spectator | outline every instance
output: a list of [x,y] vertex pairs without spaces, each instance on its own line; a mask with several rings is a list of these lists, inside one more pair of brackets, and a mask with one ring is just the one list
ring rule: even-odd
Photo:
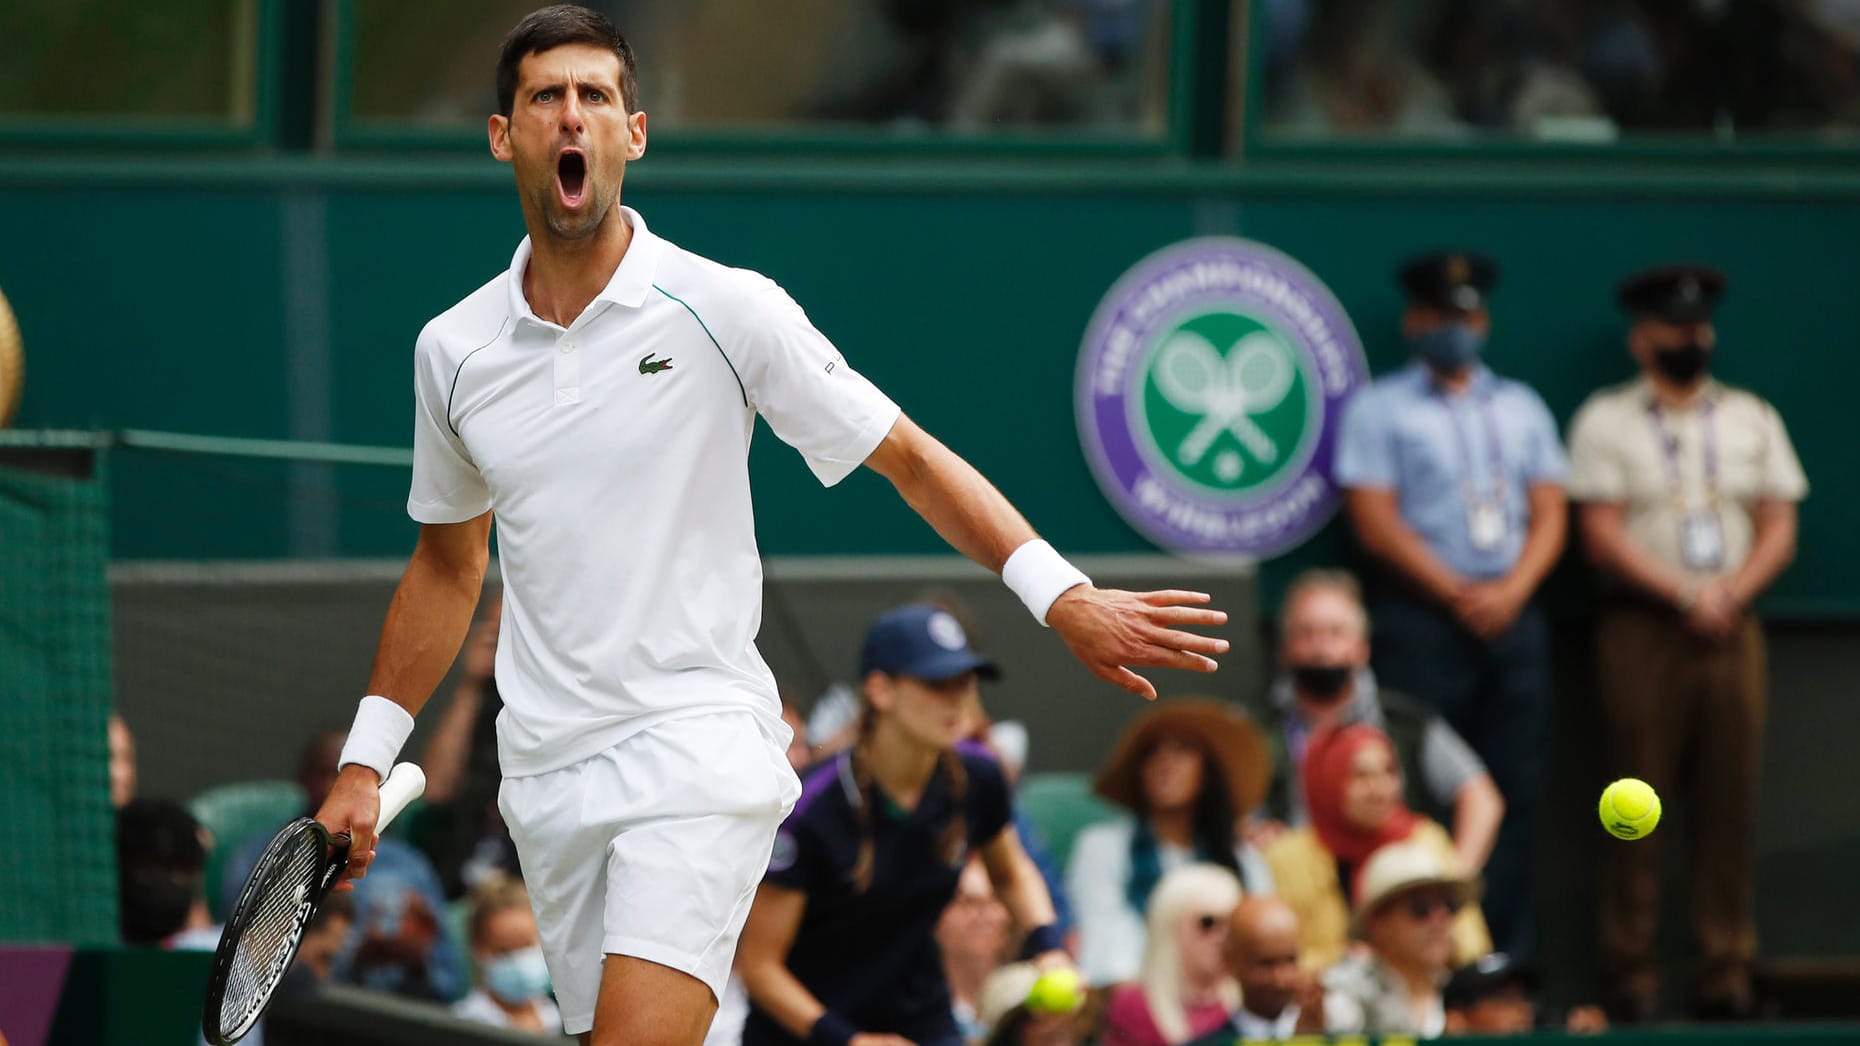
[[987,1033],[979,1014],[979,998],[984,982],[1006,960],[1012,917],[996,896],[986,870],[978,857],[970,856],[959,878],[955,897],[945,909],[936,927],[935,936],[942,958],[957,1026],[963,1040],[978,1040]]
[[549,976],[528,894],[519,881],[493,878],[474,891],[469,922],[469,941],[481,985],[452,1007],[455,1015],[484,1024],[552,1036],[563,1035],[560,1011],[549,995]]
[[[1408,810],[1401,802],[1401,784],[1392,745],[1384,733],[1366,724],[1350,724],[1329,730],[1310,741],[1302,775],[1312,818],[1310,825],[1290,831],[1275,841],[1266,853],[1281,895],[1297,915],[1302,935],[1301,965],[1313,971],[1330,966],[1344,953],[1350,932],[1348,900],[1371,854],[1387,844],[1407,841],[1433,852],[1446,867],[1457,867],[1452,840],[1439,825]],[[1467,962],[1492,950],[1489,932],[1476,907],[1462,911],[1452,927],[1455,961]]]
[[333,975],[336,962],[355,923],[355,905],[352,893],[329,893],[307,925],[291,977],[296,977],[299,971],[316,982],[328,981]]
[[1263,854],[1243,838],[1236,827],[1261,803],[1271,767],[1264,739],[1251,719],[1228,705],[1207,698],[1179,698],[1153,704],[1124,731],[1095,781],[1096,793],[1132,812],[1130,816],[1088,827],[1077,835],[1068,869],[1068,887],[1080,928],[1080,966],[1090,984],[1102,986],[1128,981],[1137,975],[1146,937],[1144,917],[1153,888],[1166,872],[1195,861],[1221,865],[1237,875],[1247,893],[1271,893],[1274,879]]
[[204,885],[207,850],[201,826],[183,806],[165,799],[134,799],[117,811],[116,830],[120,926],[125,944],[175,947],[178,938],[184,950],[195,950],[194,937],[210,929],[216,945],[218,936],[205,905]]
[[134,737],[120,714],[112,711],[108,719],[109,783],[112,808],[119,811],[135,798],[138,778]]
[[[1796,547],[1797,504],[1807,493],[1806,479],[1778,412],[1763,399],[1709,377],[1717,340],[1711,312],[1726,287],[1723,274],[1700,266],[1673,266],[1637,274],[1622,284],[1619,297],[1634,319],[1627,340],[1642,373],[1635,382],[1596,393],[1580,410],[1572,427],[1572,493],[1582,503],[1579,517],[1587,553],[1605,578],[1609,600],[1598,621],[1598,657],[1605,717],[1619,771],[1644,779],[1662,794],[1688,796],[1696,813],[1694,920],[1703,966],[1698,995],[1702,1016],[1740,1016],[1753,1009],[1750,969],[1756,940],[1751,892],[1753,810],[1766,699],[1764,637],[1753,602],[1791,561]],[[1660,901],[1661,835],[1612,850],[1602,930],[1618,1017],[1630,1021],[1652,1017],[1660,989],[1653,948]]]
[[[1532,967],[1516,962],[1503,953],[1494,953],[1455,971],[1444,989],[1445,1023],[1449,1035],[1501,1036],[1527,1034],[1542,1026],[1534,996],[1538,976]],[[1573,1008],[1563,1023],[1567,1032],[1579,1034],[1597,1033],[1607,1030],[1607,1019],[1597,1007],[1587,1006]]]
[[1264,726],[1276,750],[1267,807],[1271,814],[1295,826],[1309,819],[1299,779],[1309,737],[1342,722],[1363,722],[1386,731],[1394,744],[1409,806],[1439,821],[1450,822],[1461,866],[1475,873],[1483,866],[1503,816],[1503,800],[1483,763],[1441,717],[1406,696],[1378,688],[1369,664],[1368,618],[1355,578],[1342,571],[1311,570],[1294,579],[1284,598],[1280,627],[1280,676],[1272,686]]
[[425,839],[448,898],[462,897],[480,884],[499,877],[520,876],[514,845],[496,805],[501,782],[495,724],[503,705],[494,674],[502,607],[501,591],[493,587],[481,598],[480,615],[462,648],[458,683],[420,757],[428,782],[423,800],[435,829]]
[[981,676],[996,678],[999,669],[970,648],[960,624],[946,610],[914,603],[878,617],[862,647],[863,707],[856,743],[809,771],[799,800],[775,839],[767,875],[756,896],[738,948],[737,964],[754,1005],[742,1037],[745,1044],[908,1040],[926,1046],[959,1041],[934,927],[954,895],[967,854],[979,855],[1001,900],[1027,938],[1022,953],[1050,964],[1067,963],[1045,887],[1011,827],[1008,789],[999,765],[982,751],[959,742],[972,730]]
[[1496,376],[1480,359],[1492,323],[1487,300],[1497,278],[1496,264],[1480,255],[1450,251],[1412,259],[1398,273],[1409,300],[1402,324],[1415,358],[1412,366],[1377,381],[1350,400],[1341,419],[1335,471],[1356,536],[1382,574],[1371,612],[1376,636],[1373,658],[1379,681],[1431,705],[1482,757],[1505,801],[1505,815],[1487,866],[1487,914],[1501,943],[1515,955],[1527,951],[1532,931],[1529,882],[1530,848],[1548,733],[1550,686],[1549,628],[1533,594],[1561,553],[1565,537],[1564,460],[1554,421],[1535,390]]
[[1042,972],[1034,963],[1020,962],[1007,965],[996,971],[984,985],[980,999],[980,1017],[987,1030],[984,1046],[1074,1046],[1088,1039],[1082,1032],[1082,1019],[1088,1016],[1089,1008],[1073,1014],[1037,1011],[1026,1004],[1030,993]]
[[1237,1039],[1276,1041],[1299,1035],[1321,1035],[1324,1029],[1322,995],[1313,976],[1298,965],[1299,929],[1296,914],[1278,897],[1251,897],[1240,902],[1231,917],[1228,956],[1231,971],[1241,989],[1241,1003],[1225,1026],[1197,1041],[1196,1046],[1226,1046]]
[[[346,948],[336,961],[336,978],[405,996],[449,1003],[463,997],[469,983],[463,951],[438,915],[446,905],[438,874],[416,848],[389,835],[379,838],[366,878],[355,881],[356,924]],[[300,757],[298,780],[306,795],[305,817],[315,815],[335,782],[345,732],[329,731],[314,735]],[[225,910],[230,910],[252,868],[275,832],[269,828],[242,841],[229,856],[220,888]]]
[[1356,924],[1368,943],[1368,952],[1349,955],[1323,974],[1326,1032],[1331,1035],[1354,1035],[1439,1037],[1445,1029],[1443,986],[1452,967],[1454,916],[1477,900],[1477,882],[1451,869],[1451,856],[1417,841],[1394,843],[1377,850],[1364,867],[1357,898]]
[[1102,1043],[1106,1046],[1176,1046],[1225,1025],[1241,1000],[1240,987],[1229,971],[1226,959],[1230,916],[1243,897],[1241,887],[1232,872],[1213,864],[1189,864],[1175,869],[1163,877],[1152,894],[1148,910],[1148,935],[1137,983],[1116,988],[1110,999]]
[[799,773],[807,768],[813,761],[813,756],[809,746],[805,718],[783,690],[781,706],[781,718],[791,731],[791,738],[786,751],[786,757],[792,769]]
[[[1390,134],[1406,137],[1459,138],[1464,130],[1443,87],[1411,54],[1400,22],[1404,6],[1379,0],[1313,0],[1307,5],[1280,3],[1267,4],[1268,17],[1275,22],[1309,18],[1309,30],[1300,34],[1303,45],[1295,66],[1276,82],[1267,106],[1266,125],[1275,132],[1303,137]],[[1268,37],[1282,36],[1287,30],[1269,23]]]

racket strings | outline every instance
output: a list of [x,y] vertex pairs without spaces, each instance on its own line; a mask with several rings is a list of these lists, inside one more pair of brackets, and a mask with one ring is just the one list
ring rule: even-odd
[[221,1028],[230,1034],[240,1034],[262,1008],[287,971],[305,928],[299,913],[305,903],[315,899],[325,864],[325,850],[317,832],[307,829],[292,839],[279,853],[251,900],[235,949],[220,1010]]

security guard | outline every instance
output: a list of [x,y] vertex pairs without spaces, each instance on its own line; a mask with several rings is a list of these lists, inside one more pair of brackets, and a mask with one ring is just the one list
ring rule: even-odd
[[[1755,947],[1750,875],[1753,804],[1765,703],[1765,645],[1750,607],[1795,555],[1797,504],[1808,490],[1804,473],[1776,409],[1759,397],[1709,377],[1717,339],[1710,317],[1727,284],[1722,273],[1700,266],[1669,266],[1636,274],[1620,285],[1619,300],[1632,317],[1627,343],[1642,375],[1637,380],[1595,393],[1572,424],[1570,494],[1580,503],[1579,524],[1590,557],[1606,578],[1611,598],[1599,618],[1598,658],[1606,716],[1620,772],[1641,778],[1663,793],[1687,796],[1695,804],[1694,915],[1703,965],[1699,995],[1702,1015],[1740,1015],[1752,1008],[1749,969]],[[1602,932],[1622,1018],[1650,1017],[1659,989],[1653,949],[1659,902],[1659,836],[1613,850]],[[1679,780],[1679,766],[1692,755],[1690,778]]]
[[1554,421],[1540,397],[1528,385],[1495,376],[1479,358],[1491,326],[1488,298],[1497,278],[1496,263],[1475,253],[1449,252],[1416,257],[1398,273],[1409,300],[1402,327],[1415,358],[1410,366],[1376,381],[1352,400],[1341,419],[1335,473],[1358,542],[1381,569],[1371,606],[1374,670],[1382,683],[1432,705],[1483,759],[1503,795],[1506,811],[1488,866],[1485,912],[1499,948],[1516,955],[1531,951],[1530,836],[1540,789],[1551,695],[1549,630],[1533,594],[1560,554],[1566,534],[1565,461]]

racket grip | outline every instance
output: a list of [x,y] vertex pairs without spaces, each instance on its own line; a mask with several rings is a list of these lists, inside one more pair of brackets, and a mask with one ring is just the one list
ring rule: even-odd
[[380,811],[376,826],[377,833],[385,831],[391,822],[425,791],[426,783],[425,774],[419,766],[410,762],[402,762],[393,766],[379,787]]

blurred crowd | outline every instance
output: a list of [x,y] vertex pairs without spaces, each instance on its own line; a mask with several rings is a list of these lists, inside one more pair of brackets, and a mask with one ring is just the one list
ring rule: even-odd
[[1483,0],[1263,0],[1264,118],[1267,130],[1301,136],[1372,134],[1438,140],[1484,133],[1604,141],[1624,132],[1717,135],[1784,132],[1851,134],[1860,127],[1860,4],[1850,0],[1570,0],[1553,4]]
[[[1755,1017],[1749,838],[1765,699],[1763,635],[1752,603],[1794,556],[1795,510],[1808,485],[1775,408],[1710,376],[1719,349],[1712,317],[1729,281],[1707,266],[1673,265],[1627,276],[1618,291],[1635,379],[1597,392],[1573,418],[1566,443],[1538,394],[1484,363],[1500,272],[1496,260],[1465,251],[1420,255],[1399,269],[1411,363],[1358,391],[1340,418],[1334,472],[1360,552],[1360,572],[1314,568],[1291,581],[1276,615],[1276,668],[1258,708],[1192,695],[1165,698],[1136,714],[1101,761],[1089,790],[1117,812],[1078,823],[1020,801],[1031,739],[1022,724],[991,718],[985,689],[1004,669],[972,647],[965,610],[946,601],[911,603],[876,617],[863,640],[857,681],[783,712],[802,795],[773,847],[711,1043],[1102,1043],[1130,1046],[1282,1039],[1305,1033],[1394,1035],[1505,1034],[1547,1026],[1589,1031],[1661,1017],[1656,941],[1661,836],[1610,848],[1602,915],[1607,997],[1562,1010],[1540,1005],[1530,881],[1532,834],[1548,744],[1551,652],[1537,590],[1565,549],[1569,504],[1602,601],[1595,613],[1604,734],[1617,768],[1694,807],[1695,1017]],[[419,757],[430,782],[422,805],[380,842],[368,877],[322,910],[292,976],[301,984],[333,979],[444,1005],[466,1019],[549,1035],[562,1029],[521,872],[497,806],[497,597],[489,594],[462,656],[460,678]],[[307,739],[294,783],[236,836],[228,803],[137,798],[134,738],[122,719],[111,720],[111,793],[117,806],[123,938],[133,944],[209,950],[257,855],[284,818],[317,810],[336,778],[341,733]]]

